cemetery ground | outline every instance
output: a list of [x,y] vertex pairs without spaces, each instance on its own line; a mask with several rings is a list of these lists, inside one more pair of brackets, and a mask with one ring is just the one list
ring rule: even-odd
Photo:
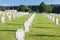
[[31,15],[32,14],[27,14],[29,15],[26,15],[13,19],[9,21],[9,19],[8,21],[6,16],[5,15],[6,19],[5,18],[6,22],[4,23],[0,23],[0,40],[16,40],[16,35],[15,34],[18,28],[19,29],[24,29],[23,24]]
[[[60,40],[60,24],[59,26],[60,22],[59,23],[58,25],[57,25],[47,18],[43,15],[41,14],[36,14],[36,15],[33,22],[32,21],[32,25],[30,27],[30,32],[26,33],[25,36],[25,40]],[[60,20],[60,19],[59,18],[59,20]]]
[[[25,39],[23,40],[60,40],[60,25],[58,25],[57,25],[43,15],[41,14],[36,14],[31,26],[29,27],[30,31],[25,33]],[[32,15],[30,14],[26,15],[10,20],[12,21],[7,20],[7,19],[6,17],[6,22],[4,23],[0,23],[0,40],[16,40],[16,34],[15,34],[17,29],[24,29],[24,26],[23,25],[26,20]],[[58,23],[60,24],[60,22]],[[59,18],[59,20],[60,20],[60,19]]]

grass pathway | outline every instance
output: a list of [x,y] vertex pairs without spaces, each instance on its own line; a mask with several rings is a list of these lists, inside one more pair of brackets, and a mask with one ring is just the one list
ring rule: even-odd
[[60,29],[59,25],[55,25],[55,23],[54,23],[47,18],[41,14],[36,14],[34,21],[33,22],[31,27],[30,25],[30,32],[28,33],[26,33],[25,38],[25,40],[60,40]]

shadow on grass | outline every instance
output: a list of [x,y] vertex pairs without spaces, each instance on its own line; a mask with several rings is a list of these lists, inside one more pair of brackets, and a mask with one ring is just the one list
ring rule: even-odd
[[48,27],[31,27],[34,28],[41,28],[52,29],[60,29],[60,28]]
[[28,36],[41,36],[52,37],[60,37],[60,35],[51,35],[39,34],[33,34]]
[[24,24],[13,23],[5,23],[8,25],[22,25]]
[[45,23],[39,22],[36,24],[54,24],[52,23]]
[[11,32],[9,31],[14,32],[17,30],[0,30],[0,33],[2,31],[6,32],[4,31],[8,31]]

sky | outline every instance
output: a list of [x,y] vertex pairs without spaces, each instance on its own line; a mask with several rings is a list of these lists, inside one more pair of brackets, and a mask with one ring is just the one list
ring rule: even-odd
[[14,6],[23,5],[21,4],[26,5],[38,5],[42,2],[44,2],[49,5],[52,4],[60,4],[60,0],[0,0],[0,5],[5,6]]

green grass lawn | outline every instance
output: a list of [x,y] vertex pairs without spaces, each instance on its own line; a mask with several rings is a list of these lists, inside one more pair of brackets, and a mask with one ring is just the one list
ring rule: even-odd
[[44,16],[41,14],[36,14],[34,21],[32,22],[32,26],[30,26],[30,32],[26,33],[25,36],[25,40],[60,40],[60,25],[57,25]]
[[[30,32],[27,33],[25,33],[25,40],[60,40],[60,21],[59,21],[59,25],[57,25],[43,15],[41,14],[36,14],[36,15],[32,23],[32,25],[30,26]],[[24,29],[23,24],[31,16],[31,14],[29,14],[21,17],[18,17],[18,18],[13,19],[10,21],[8,20],[7,16],[5,16],[6,18],[5,20],[7,21],[5,23],[0,23],[0,40],[16,40],[16,36],[15,36],[15,33],[17,29]],[[59,20],[60,20],[60,19]]]
[[32,14],[27,14],[29,15],[24,15],[24,16],[13,19],[10,21],[7,19],[7,15],[6,17],[5,15],[6,19],[5,18],[6,22],[4,23],[0,23],[0,40],[16,40],[16,38],[15,33],[17,29],[24,29],[23,24],[31,15]]

